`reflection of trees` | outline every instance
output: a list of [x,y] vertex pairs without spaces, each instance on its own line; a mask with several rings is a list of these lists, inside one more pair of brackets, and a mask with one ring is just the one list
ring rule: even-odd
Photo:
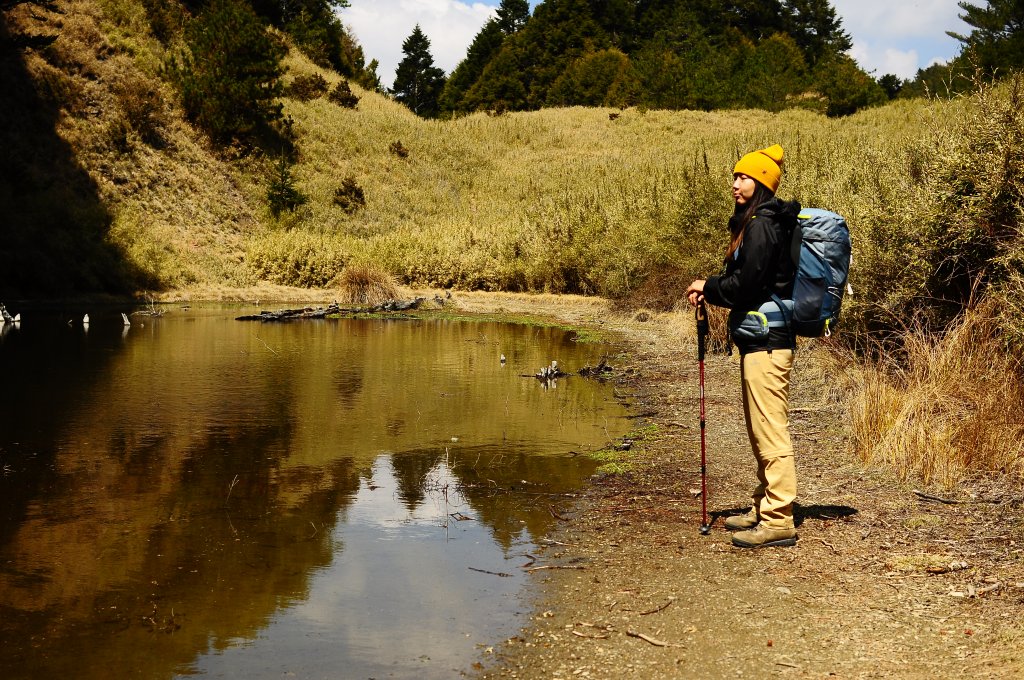
[[305,598],[311,573],[330,562],[338,547],[331,542],[331,531],[339,512],[359,489],[359,474],[350,459],[340,459],[322,469],[300,468],[282,469],[276,457],[266,455],[291,435],[287,427],[271,426],[217,434],[199,442],[175,460],[165,443],[155,442],[146,452],[158,465],[145,465],[141,483],[126,470],[135,463],[119,458],[126,449],[117,434],[109,443],[111,466],[103,470],[104,497],[99,501],[90,482],[66,488],[51,500],[64,506],[57,520],[24,522],[8,549],[21,565],[38,565],[36,572],[0,573],[0,601],[7,616],[0,629],[17,626],[21,640],[33,640],[37,646],[0,645],[0,668],[7,679],[23,672],[26,677],[166,677],[211,648],[224,648],[233,638],[254,636],[278,609]]
[[[44,333],[18,331],[4,340],[0,372],[28,390],[0,394],[0,454],[17,456],[13,475],[0,478],[0,639],[16,638],[20,644],[0,645],[0,676],[166,676],[211,648],[226,647],[231,638],[254,636],[278,609],[306,597],[311,574],[331,560],[330,530],[382,450],[391,451],[399,498],[410,512],[434,495],[448,444],[455,483],[479,520],[507,550],[525,528],[535,537],[550,527],[549,494],[574,488],[586,472],[560,458],[533,455],[538,451],[599,445],[606,435],[588,423],[602,400],[586,386],[549,392],[498,365],[495,337],[509,330],[486,324],[391,324],[375,321],[259,327],[199,315],[150,321],[121,338],[121,329],[94,323],[87,338],[63,321]],[[511,361],[531,366],[546,362],[562,334],[532,329],[501,341]]]
[[[525,529],[534,541],[549,531],[554,520],[549,507],[563,498],[566,493],[576,491],[597,465],[588,458],[568,460],[564,457],[538,455],[531,449],[520,446],[481,446],[450,449],[447,456],[450,474],[456,479],[449,492],[450,499],[458,494],[471,506],[475,520],[488,527],[497,543],[508,550]],[[445,453],[432,449],[404,451],[391,456],[395,476],[398,481],[400,497],[411,512],[426,496],[441,494],[435,473],[445,459]]]
[[392,454],[391,458],[392,468],[398,487],[398,495],[408,511],[412,512],[424,499],[430,489],[429,475],[445,457],[444,451],[439,452],[435,449],[429,450],[413,450]]
[[[0,547],[6,544],[25,516],[28,505],[47,489],[57,485],[55,440],[59,423],[69,418],[92,376],[107,369],[113,354],[89,354],[87,341],[78,328],[68,328],[62,319],[55,322],[52,318],[38,321],[44,328],[20,328],[5,339],[0,356],[0,371],[5,387],[0,395],[0,444],[5,474],[0,474]],[[28,360],[26,356],[36,357],[40,360]]]

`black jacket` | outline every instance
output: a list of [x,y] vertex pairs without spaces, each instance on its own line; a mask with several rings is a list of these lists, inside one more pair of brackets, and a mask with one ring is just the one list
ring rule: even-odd
[[[712,304],[732,309],[755,310],[770,299],[773,292],[782,299],[791,298],[795,269],[795,259],[792,252],[792,239],[801,205],[797,202],[772,198],[757,208],[754,216],[746,227],[742,241],[737,253],[726,260],[724,274],[707,278],[704,289],[705,300]],[[785,328],[773,329],[765,346],[738,345],[741,353],[765,350],[790,348],[794,345],[792,336]]]

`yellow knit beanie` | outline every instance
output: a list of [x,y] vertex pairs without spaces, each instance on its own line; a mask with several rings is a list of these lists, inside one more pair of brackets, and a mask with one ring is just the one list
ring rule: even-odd
[[746,154],[738,161],[734,169],[734,174],[744,174],[759,182],[775,193],[781,181],[782,168],[784,155],[783,148],[777,144],[764,149]]

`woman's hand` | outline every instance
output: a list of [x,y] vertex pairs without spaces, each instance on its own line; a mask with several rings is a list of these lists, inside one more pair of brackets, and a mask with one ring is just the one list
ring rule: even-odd
[[692,281],[685,294],[691,305],[696,306],[704,299],[703,291],[705,284],[705,280],[699,280]]

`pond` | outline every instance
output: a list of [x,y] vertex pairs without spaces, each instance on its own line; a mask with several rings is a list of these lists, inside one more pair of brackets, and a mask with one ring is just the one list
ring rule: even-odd
[[550,386],[527,376],[554,359],[568,372],[598,363],[607,346],[577,342],[563,330],[478,321],[329,319],[268,324],[233,320],[254,310],[242,305],[171,306],[161,317],[134,315],[124,328],[119,310],[94,310],[86,326],[81,312],[22,311],[23,323],[0,328],[0,664],[2,678],[282,678],[452,677],[487,659],[486,649],[517,633],[528,617],[528,557],[596,467],[583,452],[599,449],[628,430],[628,416],[609,386],[573,375]]

